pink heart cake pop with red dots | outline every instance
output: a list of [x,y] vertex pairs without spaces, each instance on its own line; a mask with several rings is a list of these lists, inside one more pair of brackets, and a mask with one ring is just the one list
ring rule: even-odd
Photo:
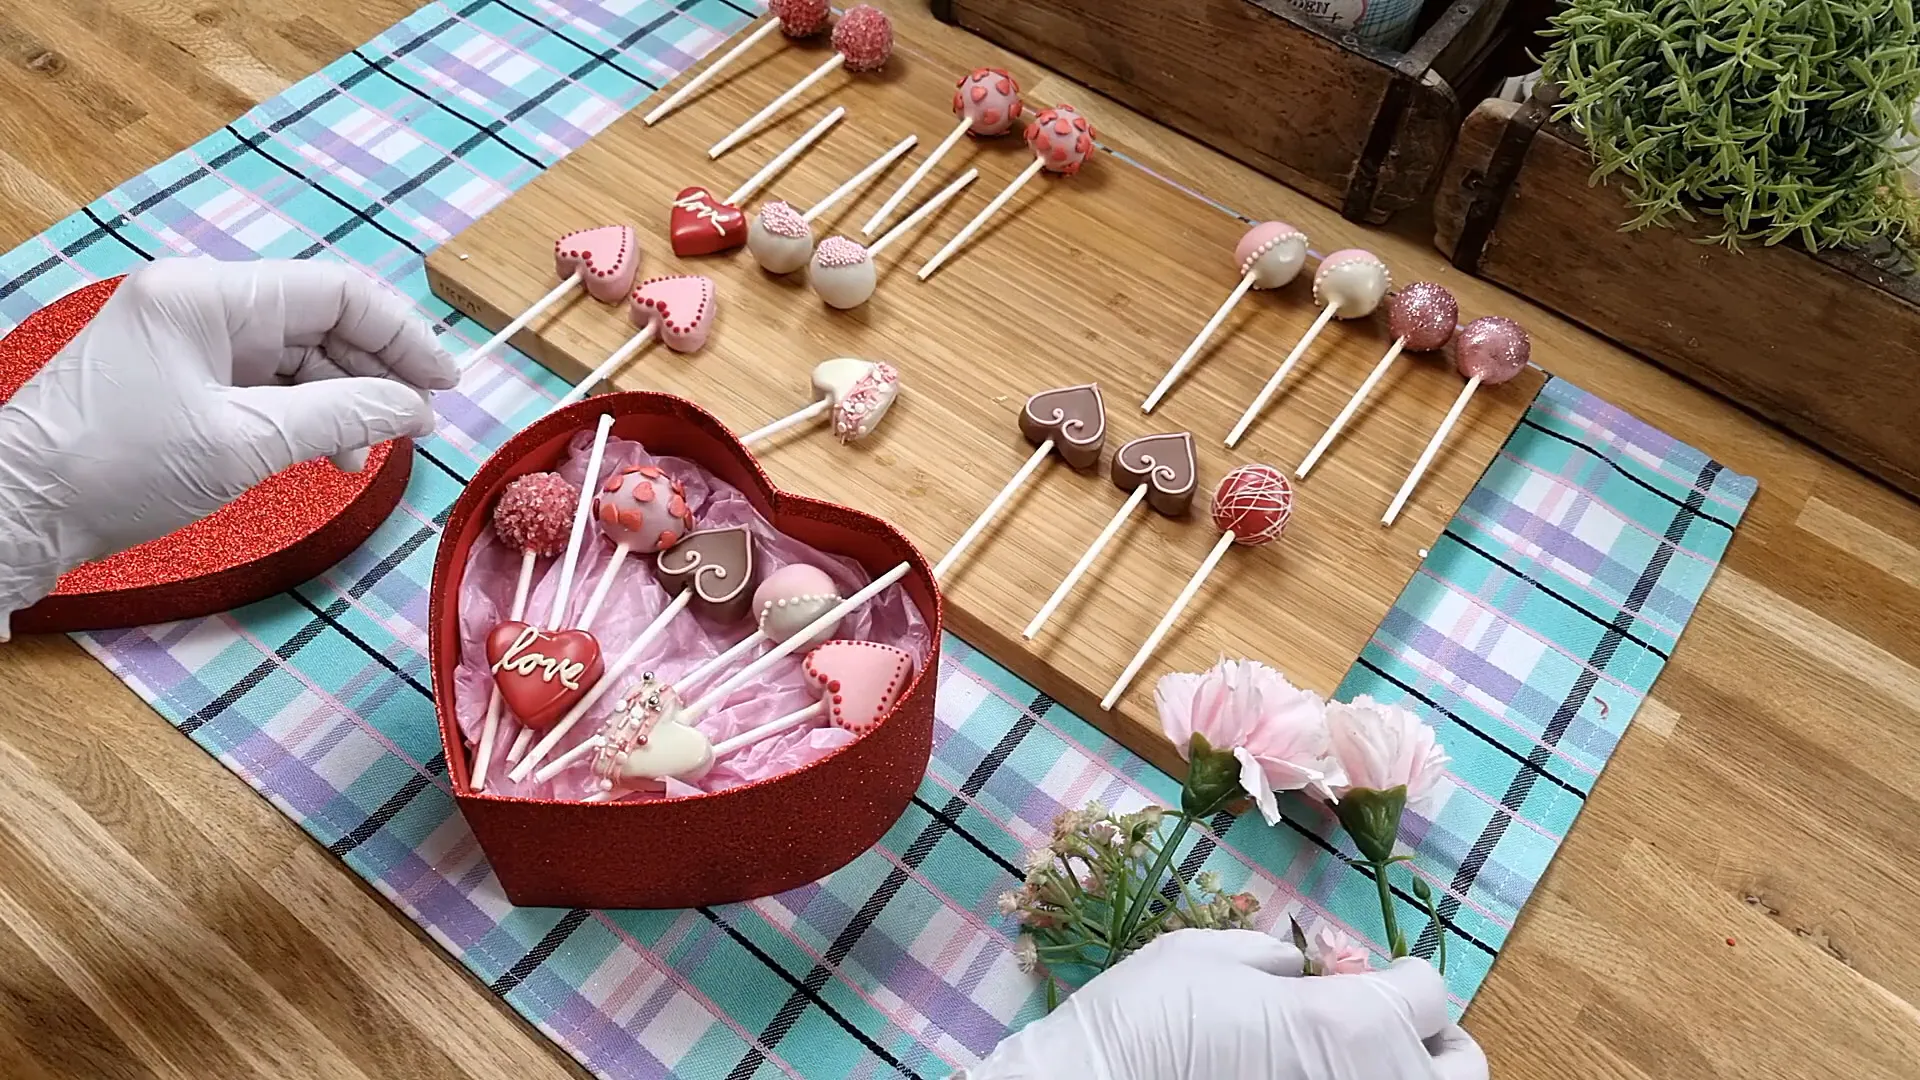
[[616,303],[632,289],[640,259],[640,251],[634,231],[630,226],[608,225],[573,232],[559,238],[555,245],[556,274],[563,279],[579,274],[583,286],[590,296],[607,303]]
[[717,308],[715,284],[712,279],[701,275],[678,275],[648,280],[633,292],[629,306],[629,318],[635,326],[643,329],[651,327],[663,343],[676,352],[696,352],[706,343]]

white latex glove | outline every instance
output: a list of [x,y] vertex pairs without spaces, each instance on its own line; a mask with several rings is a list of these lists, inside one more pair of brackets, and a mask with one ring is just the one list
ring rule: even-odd
[[1487,1059],[1465,1031],[1449,1022],[1444,981],[1426,961],[1408,958],[1372,974],[1302,977],[1302,955],[1289,944],[1255,931],[1187,929],[1164,935],[1072,994],[1052,1013],[1004,1041],[987,1060],[964,1074],[967,1080],[1036,1080],[1069,1077],[1088,1080],[1488,1080]]
[[6,640],[12,613],[48,594],[64,571],[160,536],[206,516],[281,469],[325,456],[351,471],[364,466],[366,448],[392,437],[427,435],[435,426],[427,392],[456,385],[456,365],[404,301],[355,269],[336,263],[289,261],[234,263],[185,258],[152,263],[131,274],[83,331],[0,409],[0,640]]

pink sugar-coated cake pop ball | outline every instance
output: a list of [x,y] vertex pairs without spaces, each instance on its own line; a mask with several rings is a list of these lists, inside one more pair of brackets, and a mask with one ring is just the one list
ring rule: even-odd
[[[809,564],[794,562],[767,576],[753,594],[751,610],[757,621],[757,629],[774,642],[785,642],[840,602],[842,598],[832,580],[825,572]],[[800,647],[804,648],[831,638],[838,628],[840,620],[834,620]]]
[[1270,465],[1250,464],[1234,469],[1223,478],[1213,497],[1211,513],[1215,525],[1224,532],[1232,531],[1236,545],[1261,546],[1276,539],[1284,532],[1292,512],[1294,496],[1291,484],[1281,472]]
[[1469,378],[1477,377],[1487,384],[1503,383],[1518,375],[1528,365],[1530,357],[1530,340],[1525,330],[1516,321],[1500,316],[1487,316],[1475,320],[1460,329],[1456,347],[1456,366],[1461,374]]
[[825,29],[831,17],[829,0],[768,0],[768,12],[780,21],[782,33],[791,38],[805,38],[815,36]]
[[1072,106],[1063,104],[1039,113],[1025,131],[1025,138],[1044,167],[1050,171],[1066,175],[1076,175],[1092,151],[1092,143],[1097,134],[1089,121]]
[[1367,316],[1375,310],[1391,286],[1391,279],[1386,265],[1373,253],[1360,249],[1342,249],[1329,254],[1321,263],[1314,276],[1313,289],[1315,303],[1322,305],[1335,304],[1335,316],[1344,320]]
[[775,274],[789,274],[805,266],[813,252],[813,239],[810,227],[801,214],[784,201],[774,200],[763,205],[749,225],[747,247],[764,271]]
[[1405,339],[1404,349],[1421,352],[1440,349],[1453,335],[1457,327],[1458,307],[1456,299],[1446,288],[1431,282],[1416,282],[1395,293],[1389,302],[1388,321],[1390,335],[1395,339]]
[[579,489],[554,472],[538,472],[521,476],[505,485],[495,507],[492,524],[499,539],[511,549],[550,557],[563,552],[570,538],[572,519],[579,497]]
[[979,68],[964,76],[957,83],[952,105],[954,115],[969,121],[969,132],[974,136],[991,137],[1007,133],[1022,114],[1023,104],[1019,84],[1006,70],[997,68]]
[[877,272],[867,248],[845,237],[835,236],[822,241],[815,252],[811,263],[810,280],[815,290],[824,302],[837,309],[850,309],[864,303],[871,297],[877,286]]
[[849,71],[862,72],[877,70],[890,58],[893,47],[893,30],[889,17],[871,5],[861,4],[848,9],[834,28],[832,38],[833,47],[845,58],[844,65]]
[[1254,226],[1246,232],[1236,246],[1234,257],[1242,277],[1252,272],[1254,289],[1275,289],[1290,283],[1303,267],[1307,253],[1308,239],[1304,233],[1285,222],[1269,221]]
[[683,485],[658,467],[648,465],[628,466],[606,480],[592,507],[594,516],[609,539],[637,553],[650,554],[672,546],[694,528],[694,519],[686,502]]

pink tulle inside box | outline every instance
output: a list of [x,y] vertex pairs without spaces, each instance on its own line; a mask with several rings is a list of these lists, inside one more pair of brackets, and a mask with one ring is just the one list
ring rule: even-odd
[[[872,579],[854,560],[821,551],[776,531],[740,491],[686,458],[653,456],[638,442],[612,437],[606,446],[601,478],[633,465],[656,465],[684,485],[686,501],[700,530],[745,525],[753,534],[756,581],[795,562],[810,563],[828,574],[842,596],[852,595]],[[460,661],[455,672],[456,716],[469,746],[479,739],[493,682],[484,647],[489,630],[507,618],[522,559],[488,529],[472,544],[459,587]],[[594,736],[625,692],[650,671],[667,686],[755,630],[752,617],[725,623],[691,607],[673,619],[659,641],[629,669],[547,756],[549,761]],[[661,794],[635,793],[630,798],[675,797],[714,792],[786,773],[824,757],[855,739],[853,734],[818,721],[720,758],[706,775],[693,784],[669,780]],[[801,672],[806,650],[799,650],[731,692],[695,724],[715,743],[816,702]],[[605,657],[617,656],[672,599],[655,577],[653,556],[632,555],[627,559],[591,628]],[[842,619],[834,638],[883,642],[904,649],[923,665],[933,645],[926,619],[897,584]],[[584,761],[546,780],[511,781],[512,764],[496,753],[485,779],[490,794],[572,801],[586,796],[595,777]],[[562,626],[573,626],[613,554],[614,544],[589,522]],[[527,622],[547,623],[564,560],[553,557],[537,568],[527,606]],[[584,476],[593,433],[585,430],[572,438],[565,459],[554,471],[577,486]],[[519,726],[503,719],[499,746],[509,746]],[[723,670],[699,689],[716,685],[730,673]],[[764,646],[738,661],[743,668]]]

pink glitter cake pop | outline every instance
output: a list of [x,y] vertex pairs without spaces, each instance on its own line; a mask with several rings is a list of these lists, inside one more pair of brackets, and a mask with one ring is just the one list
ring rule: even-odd
[[1456,366],[1462,375],[1489,384],[1505,383],[1515,377],[1528,365],[1530,358],[1530,340],[1524,329],[1516,321],[1500,316],[1486,316],[1473,321],[1460,330],[1456,350]]
[[951,109],[955,116],[967,122],[967,130],[975,136],[990,137],[1001,135],[1009,131],[1023,113],[1023,102],[1017,80],[1003,68],[977,68],[957,82]]
[[568,543],[575,506],[579,498],[578,488],[554,472],[537,472],[516,478],[504,487],[495,507],[493,526],[498,537],[508,547],[521,552],[550,557],[561,553]]
[[832,36],[833,47],[844,59],[844,65],[849,71],[862,72],[879,70],[891,56],[894,40],[892,23],[884,13],[869,5],[859,4],[847,10],[835,27]]
[[824,30],[830,21],[831,13],[828,0],[768,0],[768,12],[780,22],[781,32],[790,38],[800,39],[815,36]]
[[1458,302],[1446,288],[1431,282],[1415,282],[1393,295],[1388,307],[1388,323],[1390,335],[1395,339],[1404,341],[1404,348],[1418,353],[1440,349],[1453,335],[1457,326]]

